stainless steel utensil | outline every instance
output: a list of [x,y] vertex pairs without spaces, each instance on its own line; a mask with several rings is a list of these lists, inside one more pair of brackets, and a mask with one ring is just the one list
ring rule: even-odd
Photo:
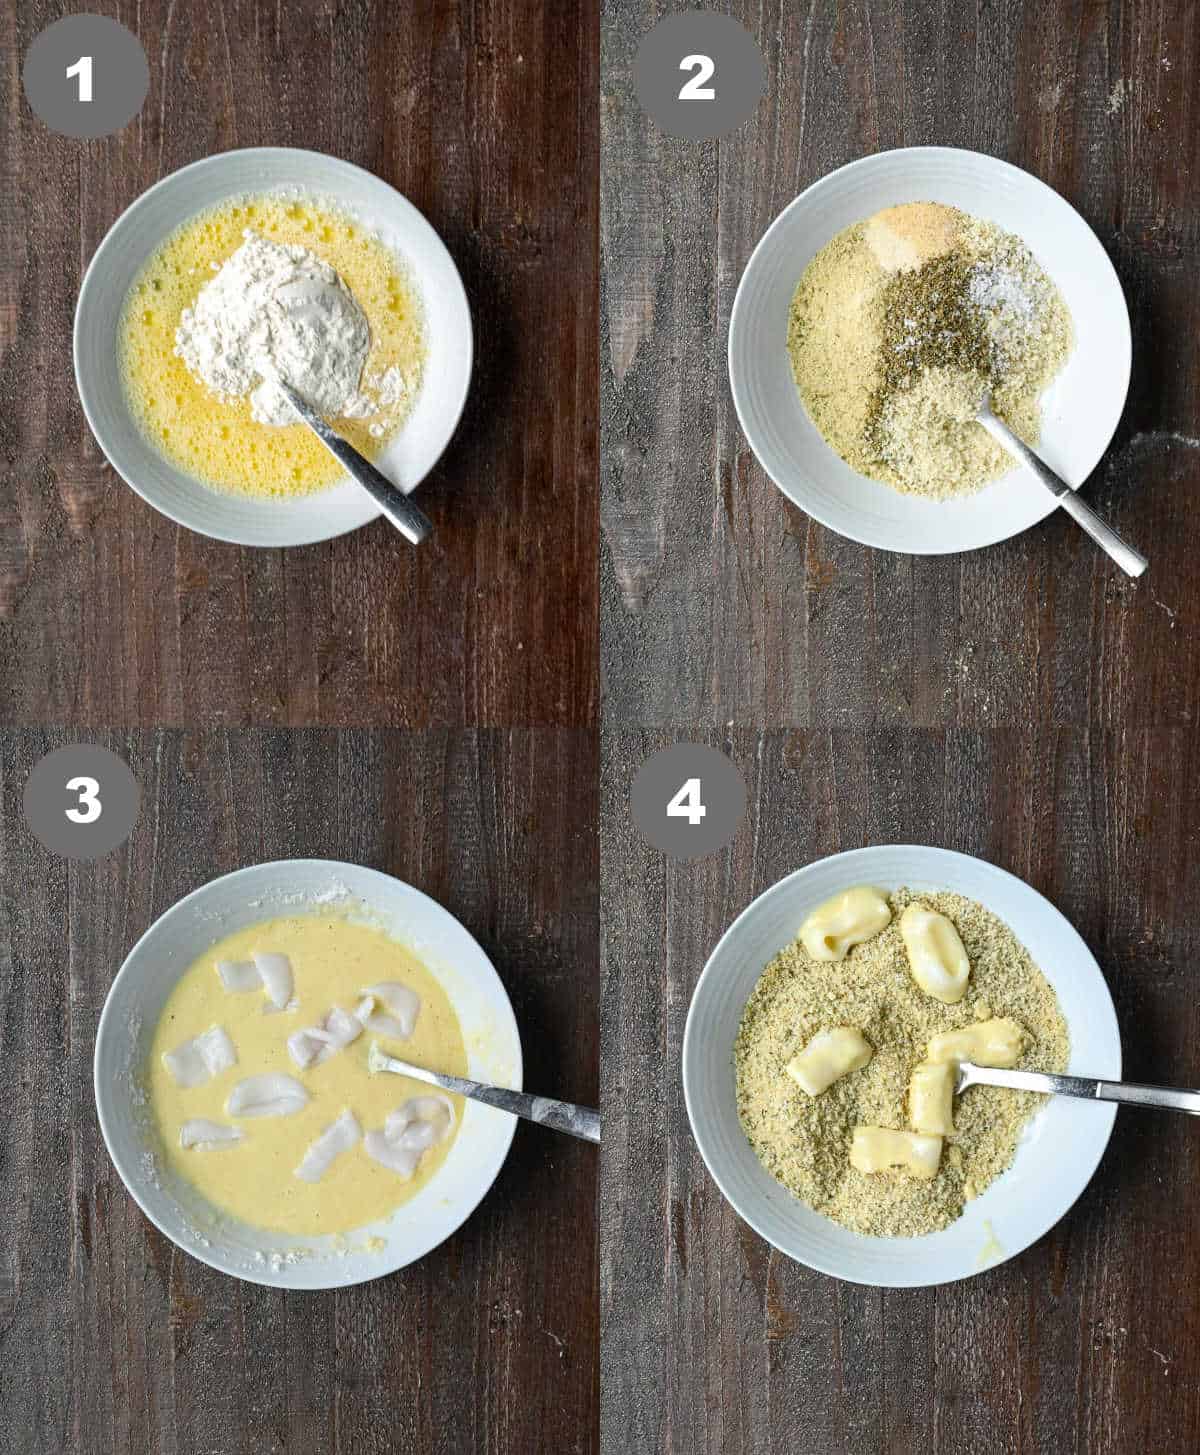
[[420,544],[431,532],[432,524],[422,511],[390,480],[326,423],[289,384],[279,377],[277,382],[302,422],[309,426],[325,446],[356,482],[371,495],[391,524],[412,544]]
[[1200,1091],[1176,1089],[1136,1083],[984,1067],[963,1061],[958,1068],[956,1094],[971,1086],[981,1084],[1046,1094],[1065,1095],[1080,1098],[1179,1111],[1200,1115]]
[[989,401],[985,399],[976,416],[979,423],[1005,448],[1026,466],[1055,497],[1057,502],[1106,553],[1130,576],[1138,577],[1147,569],[1148,560],[1127,543],[1058,476],[1006,423],[992,412]]
[[569,1103],[428,1070],[387,1054],[373,1041],[369,1049],[368,1067],[371,1072],[388,1072],[405,1075],[590,1142],[599,1144],[600,1139],[600,1111]]

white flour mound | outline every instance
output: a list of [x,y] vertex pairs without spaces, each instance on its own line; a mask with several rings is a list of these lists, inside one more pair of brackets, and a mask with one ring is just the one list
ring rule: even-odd
[[183,311],[175,338],[176,352],[199,381],[225,402],[249,394],[253,420],[278,427],[295,423],[295,413],[275,381],[281,375],[318,413],[326,417],[366,418],[375,413],[379,404],[358,387],[371,342],[367,318],[335,270],[303,246],[277,244],[247,230],[244,241],[200,291],[193,307]]

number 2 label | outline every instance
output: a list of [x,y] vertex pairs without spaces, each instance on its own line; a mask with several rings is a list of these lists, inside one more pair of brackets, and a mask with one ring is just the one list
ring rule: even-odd
[[91,56],[86,55],[80,57],[74,64],[66,69],[67,79],[78,78],[78,98],[81,103],[91,103],[93,99],[93,62]]
[[76,824],[89,824],[101,817],[102,805],[99,796],[100,786],[97,780],[91,777],[77,776],[68,780],[65,786],[68,791],[79,793],[77,807],[65,809],[66,817]]
[[681,71],[694,71],[691,79],[686,82],[678,93],[678,99],[682,101],[701,100],[716,100],[715,89],[706,85],[715,72],[714,62],[708,56],[697,54],[685,56],[678,66]]
[[681,787],[669,802],[666,811],[668,817],[685,817],[693,827],[698,825],[706,815],[707,809],[701,800],[701,780],[697,778],[689,778]]

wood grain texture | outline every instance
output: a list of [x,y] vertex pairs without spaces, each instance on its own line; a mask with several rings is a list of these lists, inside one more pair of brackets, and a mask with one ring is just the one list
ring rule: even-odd
[[[663,137],[632,96],[631,67],[638,39],[663,7],[634,0],[605,0],[602,19],[602,554],[602,673],[609,720],[626,725],[751,723],[765,727],[1003,725],[1044,717],[1060,723],[1161,726],[1195,722],[1200,704],[1200,671],[1178,651],[1200,628],[1200,599],[1188,589],[1200,540],[1194,503],[1200,484],[1200,292],[1193,286],[1200,260],[1200,16],[1195,3],[1070,1],[984,5],[891,0],[723,5],[758,37],[767,62],[768,90],[754,117],[728,139],[700,144]],[[1152,558],[1149,576],[1130,586],[1065,517],[1054,518],[1006,545],[957,557],[917,559],[868,550],[817,525],[789,504],[758,467],[738,426],[727,384],[725,345],[735,288],[755,243],[785,204],[826,171],[869,152],[912,144],[956,145],[996,154],[1039,175],[1075,205],[1098,233],[1125,287],[1134,327],[1134,385],[1115,443],[1089,488],[1089,499]]]
[[829,852],[882,842],[932,843],[978,855],[1019,874],[1064,911],[1096,955],[1116,1001],[1129,1079],[1200,1085],[1196,830],[1200,745],[1186,728],[1096,732],[1047,724],[999,730],[892,728],[700,735],[736,760],[749,786],[749,811],[728,850],[692,865],[668,864],[641,839],[625,811],[631,777],[647,756],[672,740],[671,732],[609,731],[604,738],[601,797],[603,938],[602,1089],[606,1125],[601,1178],[602,1449],[608,1455],[761,1455],[811,1451],[826,1455],[1051,1455],[1188,1455],[1200,1446],[1200,1314],[1194,1286],[1200,1239],[1192,1212],[1200,1192],[1194,1125],[1188,1118],[1122,1113],[1096,1178],[1061,1224],[1021,1257],[966,1282],[935,1290],[883,1291],[837,1282],[781,1257],[736,1217],[706,1172],[690,1134],[679,1078],[679,1050],[692,990],[709,952],[738,911],[787,872]]
[[526,1084],[595,1105],[597,1041],[596,744],[593,734],[564,731],[213,730],[101,736],[128,759],[143,787],[142,817],[127,847],[92,865],[70,865],[44,851],[25,831],[19,799],[31,764],[70,734],[29,730],[0,732],[0,1051],[6,1107],[0,1122],[0,1452],[4,1455],[290,1455],[473,1451],[497,1455],[596,1450],[598,1328],[594,1148],[522,1126],[493,1190],[459,1232],[411,1269],[333,1294],[287,1293],[231,1280],[181,1253],[139,1213],[108,1159],[96,1122],[90,1073],[97,1020],[111,980],[134,939],[177,898],[220,872],[265,859],[307,855],[343,858],[393,872],[432,895],[461,919],[491,956],[513,1000],[525,1050]]
[[[0,115],[0,721],[102,724],[592,725],[597,695],[597,19],[593,0],[569,7],[546,0],[422,0],[397,6],[368,0],[186,4],[97,0],[95,7],[138,33],[151,63],[151,90],[139,118],[112,139],[83,144],[50,134],[29,112],[18,82],[24,50],[63,8],[50,0],[23,0],[0,13],[5,82]],[[76,401],[71,360],[71,324],[80,275],[112,221],[148,186],[176,168],[216,151],[263,144],[317,148],[364,166],[405,192],[442,235],[464,277],[476,328],[476,367],[466,414],[445,457],[418,495],[437,533],[416,553],[381,522],[330,543],[286,551],[232,547],[176,528],[127,489],[100,455]]]

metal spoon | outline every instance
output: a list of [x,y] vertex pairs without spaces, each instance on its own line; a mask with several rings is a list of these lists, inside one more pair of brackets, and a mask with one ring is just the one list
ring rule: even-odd
[[384,1053],[375,1041],[371,1043],[367,1067],[370,1072],[388,1072],[405,1075],[590,1142],[600,1143],[600,1111],[569,1103],[495,1086],[421,1068]]
[[989,401],[985,398],[976,416],[977,421],[1004,447],[1027,467],[1055,497],[1059,506],[1072,516],[1087,534],[1130,576],[1138,577],[1147,569],[1148,560],[1125,541],[1093,510],[1001,419],[992,412]]
[[1082,1077],[982,1067],[963,1061],[958,1068],[956,1094],[975,1084],[990,1085],[1045,1094],[1056,1094],[1088,1099],[1180,1111],[1200,1116],[1200,1091],[1176,1089],[1130,1082],[1110,1081]]
[[396,486],[347,441],[335,432],[285,380],[277,378],[278,385],[303,423],[309,426],[325,446],[356,482],[370,494],[392,525],[412,544],[420,544],[431,532],[432,524],[422,511]]

